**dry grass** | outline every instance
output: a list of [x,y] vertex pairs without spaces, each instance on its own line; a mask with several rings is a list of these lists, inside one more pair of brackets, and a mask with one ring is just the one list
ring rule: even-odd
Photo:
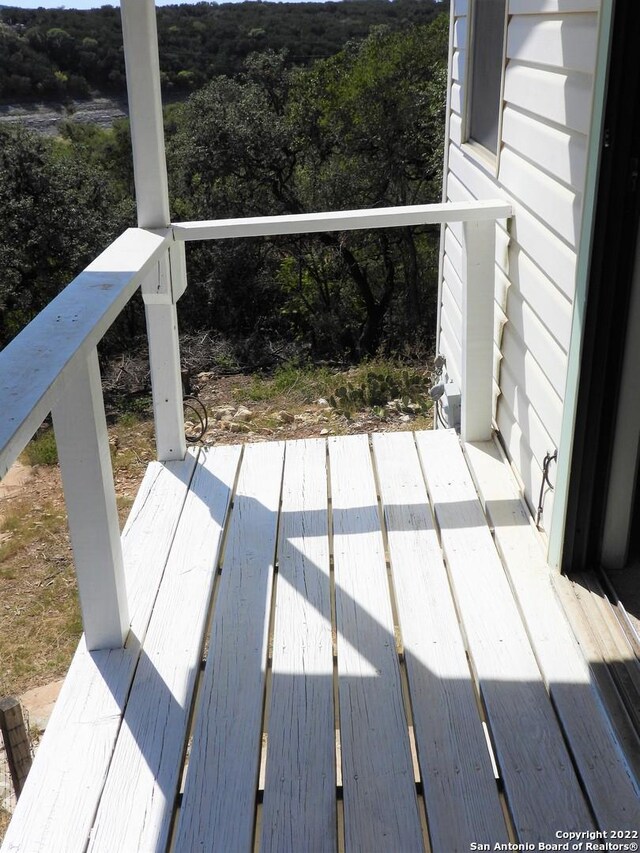
[[9,824],[11,818],[11,814],[6,810],[0,806],[0,841],[4,836]]
[[[68,534],[66,513],[58,465],[38,465],[20,494],[0,502],[0,611],[2,622],[0,637],[0,695],[19,695],[28,689],[45,684],[65,674],[82,631],[76,583]],[[126,518],[147,465],[153,457],[152,424],[126,421],[111,432],[118,447],[112,447],[114,475],[121,521]],[[34,454],[26,453],[25,462]]]

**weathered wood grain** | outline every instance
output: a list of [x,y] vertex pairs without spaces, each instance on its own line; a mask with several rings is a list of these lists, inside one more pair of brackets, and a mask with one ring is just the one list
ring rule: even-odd
[[202,850],[240,853],[251,850],[261,742],[268,632],[284,450],[284,443],[246,445],[242,461],[227,538],[206,666],[197,709],[193,743],[176,834],[176,849],[182,851]]
[[593,823],[523,624],[491,536],[456,435],[453,431],[439,430],[415,434],[428,488],[440,530],[441,540],[470,653],[486,710],[488,723],[515,828],[520,842],[548,841],[561,825],[568,830],[581,830],[592,827]]
[[269,711],[268,746],[262,817],[261,850],[281,853],[301,851],[336,851],[337,829],[332,637],[329,570],[326,441],[316,440],[288,441],[285,462],[278,551],[278,575],[274,624],[271,699]]
[[466,451],[483,497],[499,550],[523,615],[539,665],[561,721],[577,767],[599,824],[603,828],[615,825],[621,829],[636,829],[640,812],[640,793],[592,679],[589,670],[553,589],[551,575],[529,517],[519,497],[517,486],[493,442],[466,445]]
[[152,463],[149,467],[135,501],[123,534],[124,563],[131,617],[131,629],[124,649],[88,653],[83,639],[79,645],[61,691],[2,846],[3,853],[47,853],[59,850],[69,853],[84,853],[108,770],[140,651],[195,463],[196,455],[189,452],[184,462]]
[[417,851],[423,848],[406,718],[402,702],[399,668],[377,497],[367,436],[352,436],[329,439],[336,598],[339,690],[345,834],[346,851]]
[[480,838],[508,842],[508,836],[483,730],[465,650],[412,433],[379,433],[372,436],[385,519],[394,586],[409,683],[416,741],[427,812],[431,847],[434,853],[468,853],[471,844]]
[[201,451],[163,577],[134,681],[92,834],[89,851],[156,851],[166,847],[180,775],[194,688],[202,651],[203,638],[218,561],[222,535],[241,450],[236,444]]

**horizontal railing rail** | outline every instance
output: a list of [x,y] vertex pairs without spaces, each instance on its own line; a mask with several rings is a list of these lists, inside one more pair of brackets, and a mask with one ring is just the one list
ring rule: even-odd
[[484,200],[470,202],[446,203],[305,214],[173,223],[174,239],[187,241],[269,236],[414,226],[452,222],[493,221],[510,217],[512,212],[511,205],[501,200]]
[[412,226],[450,222],[462,222],[463,262],[462,325],[462,436],[466,441],[487,438],[491,433],[495,221],[512,216],[511,205],[499,200],[197,222],[176,223],[164,229],[129,228],[103,252],[0,353],[0,477],[4,476],[50,411],[52,415],[64,489],[87,647],[91,649],[120,647],[125,641],[129,623],[116,502],[96,345],[141,285],[147,318],[157,451],[160,462],[183,457],[185,450],[178,340],[175,305],[187,285],[183,242]]

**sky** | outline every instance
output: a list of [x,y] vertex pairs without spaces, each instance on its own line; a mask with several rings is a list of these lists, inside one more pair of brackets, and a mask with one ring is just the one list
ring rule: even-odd
[[[4,5],[21,8],[29,9],[40,8],[66,8],[83,9],[98,8],[104,5],[112,5],[117,6],[121,4],[115,0],[110,1],[106,0],[80,0],[0,0],[0,5]],[[202,0],[156,0],[156,6],[183,4],[193,4]],[[267,0],[271,2],[323,2],[326,0]],[[242,0],[219,0],[219,2],[242,2]]]

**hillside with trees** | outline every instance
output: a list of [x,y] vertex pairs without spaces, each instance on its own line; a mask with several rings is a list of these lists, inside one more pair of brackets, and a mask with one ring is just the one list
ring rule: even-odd
[[[308,68],[290,67],[283,50],[252,54],[237,77],[220,76],[166,112],[166,132],[173,221],[427,203],[440,200],[448,22],[444,14],[426,26],[409,26],[397,32],[375,29],[362,43],[350,42],[341,52]],[[216,241],[188,246],[189,288],[179,304],[183,331],[211,330],[233,342],[238,364],[265,366],[275,341],[287,341],[301,358],[357,361],[378,351],[399,352],[406,345],[428,344],[434,330],[438,228],[424,227],[258,240]],[[128,125],[120,121],[110,132],[68,121],[60,139],[46,139],[21,130],[0,132],[0,229],[5,237],[0,254],[0,345],[4,343],[125,226],[134,223],[133,183]],[[144,332],[143,313],[135,302],[112,332],[111,349],[123,349]]]
[[[383,26],[392,31],[428,23],[443,6],[434,0],[349,0],[345,2],[307,3],[278,3],[246,2],[234,4],[202,3],[159,7],[157,14],[163,90],[167,93],[189,93],[220,74],[234,76],[241,72],[245,61],[250,54],[267,49],[286,52],[286,64],[302,66],[335,55],[348,41],[365,38],[372,27]],[[40,9],[31,10],[0,6],[0,102],[60,100],[87,97],[93,92],[114,95],[123,95],[126,87],[119,8],[108,6],[90,10]]]

